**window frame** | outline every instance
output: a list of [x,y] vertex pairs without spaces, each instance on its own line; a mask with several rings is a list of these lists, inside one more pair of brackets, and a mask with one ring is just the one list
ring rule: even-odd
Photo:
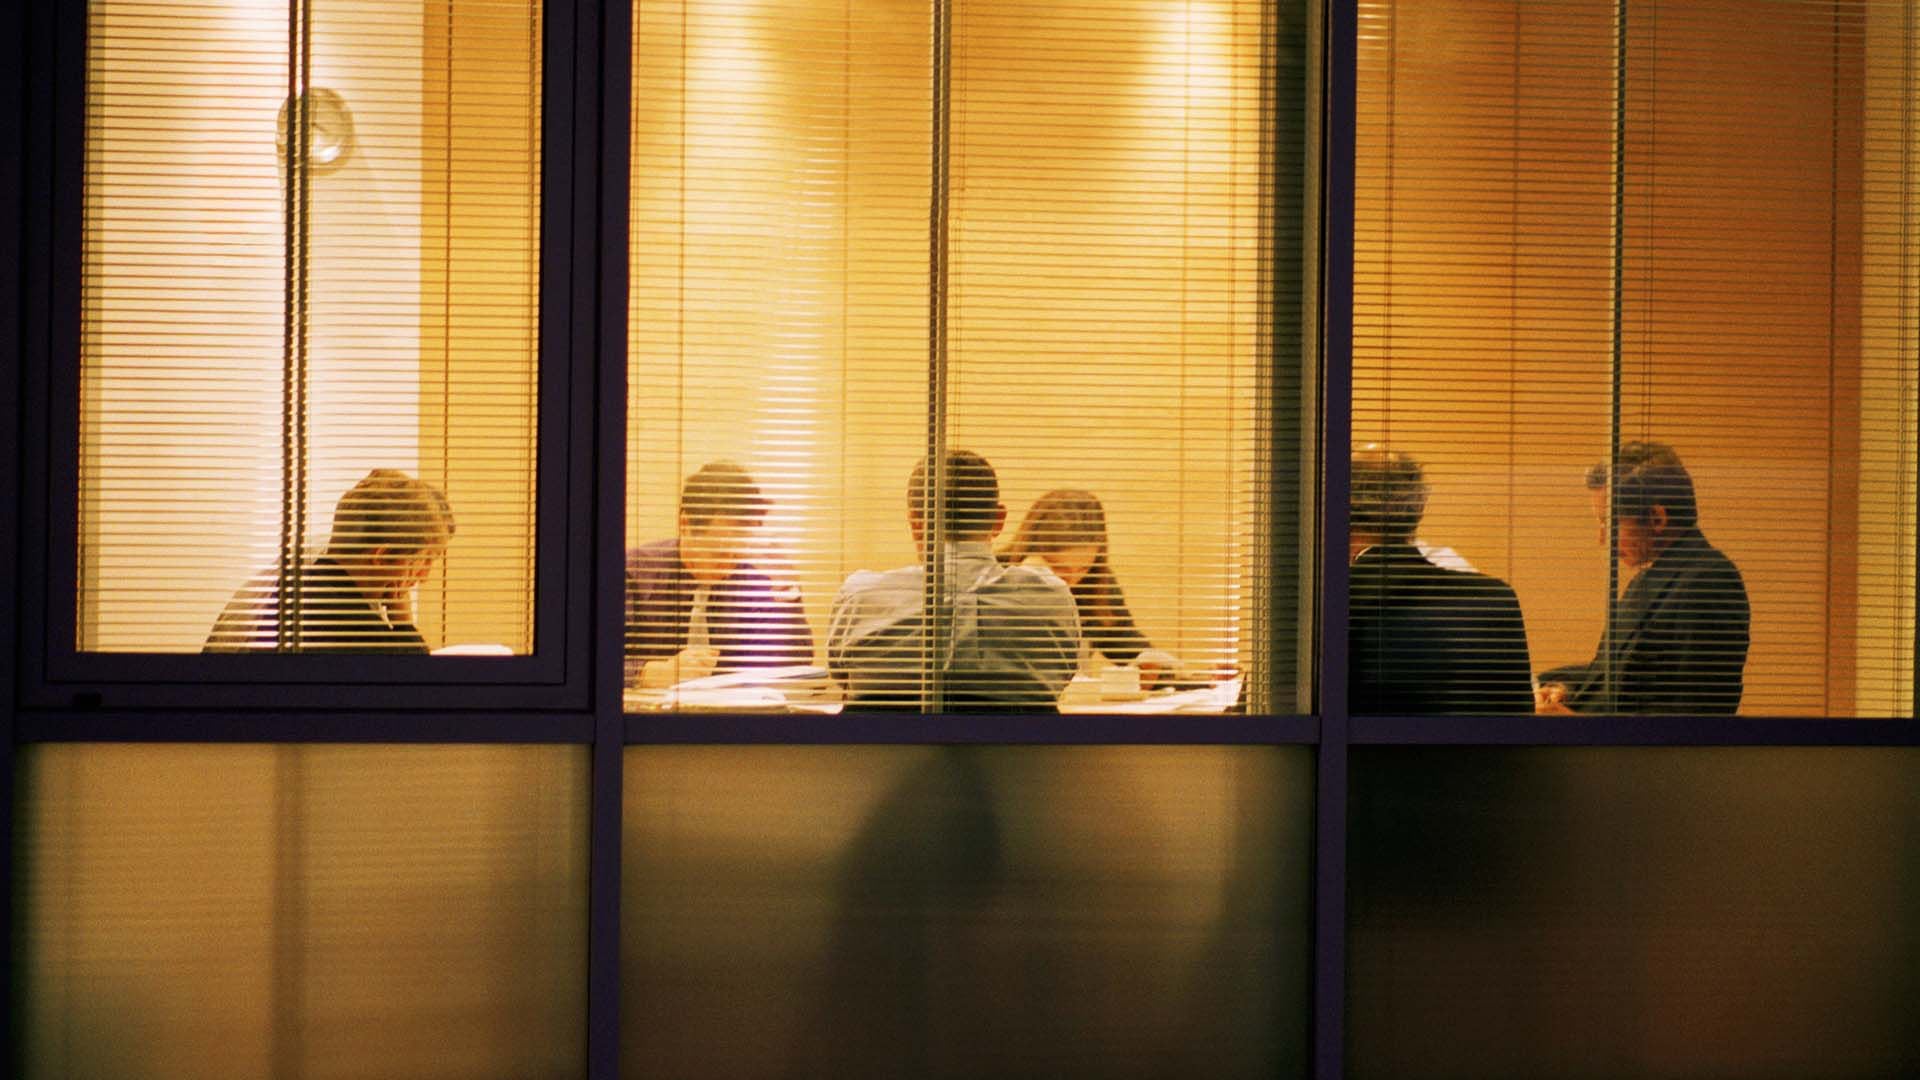
[[1357,0],[1324,0],[1309,7],[1310,52],[1320,63],[1307,88],[1307,251],[1318,254],[1305,285],[1309,341],[1317,345],[1303,399],[1316,460],[1302,463],[1303,510],[1318,510],[1311,570],[1303,570],[1311,674],[1301,680],[1317,711],[1288,716],[1090,717],[1037,726],[1030,717],[908,715],[840,718],[830,724],[784,717],[625,715],[621,696],[625,473],[628,106],[632,9],[618,0],[551,0],[546,10],[541,281],[537,655],[508,661],[434,660],[431,671],[381,657],[164,657],[78,653],[51,612],[72,607],[72,550],[56,559],[61,532],[48,523],[74,519],[76,464],[70,428],[48,422],[77,381],[79,188],[84,115],[85,6],[35,0],[1,9],[0,94],[0,190],[21,198],[0,220],[0,355],[19,376],[0,380],[0,443],[22,447],[15,469],[0,471],[0,575],[0,680],[5,685],[4,846],[12,874],[15,745],[50,741],[572,743],[590,747],[586,1063],[589,1077],[618,1077],[620,904],[623,760],[627,748],[674,744],[1184,744],[1316,746],[1311,1047],[1314,1076],[1343,1075],[1346,1038],[1346,806],[1349,748],[1356,745],[1487,746],[1920,746],[1914,718],[1578,717],[1350,717],[1346,697],[1346,544],[1352,357],[1352,292]]
[[591,664],[592,532],[569,526],[591,514],[595,463],[576,435],[596,428],[598,399],[593,378],[600,332],[590,299],[601,274],[598,171],[600,148],[592,122],[599,115],[601,88],[587,44],[598,40],[595,6],[563,0],[543,5],[542,131],[533,601],[534,652],[509,658],[286,654],[196,655],[82,651],[77,647],[78,493],[80,420],[81,258],[86,107],[87,6],[33,5],[34,86],[47,91],[30,102],[50,155],[33,161],[30,219],[47,227],[25,253],[24,276],[45,286],[22,309],[26,409],[22,415],[22,553],[34,570],[20,582],[20,703],[29,707],[267,707],[292,701],[305,708],[580,708],[589,703]]

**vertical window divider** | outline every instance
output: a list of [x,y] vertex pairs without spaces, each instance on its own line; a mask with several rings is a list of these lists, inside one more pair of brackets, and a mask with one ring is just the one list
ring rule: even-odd
[[947,454],[949,349],[948,334],[948,295],[950,260],[950,221],[952,0],[931,0],[930,192],[929,227],[928,394],[926,444],[926,483],[921,487],[921,555],[924,568],[923,587],[924,653],[919,671],[921,706],[926,713],[943,713],[946,693],[944,663],[952,644],[952,595],[947,577],[945,504],[949,482]]
[[[1618,461],[1622,437],[1625,240],[1627,64],[1629,0],[1616,0],[1614,26],[1614,75],[1611,234],[1610,388],[1608,462]],[[1617,685],[1610,669],[1614,658],[1612,635],[1615,620],[1607,618],[1603,626],[1601,646],[1597,653],[1605,670],[1601,676],[1609,690]],[[1610,612],[1621,589],[1619,560],[1608,557],[1606,607]],[[1607,552],[1618,552],[1620,514],[1616,505],[1610,507],[1607,524]],[[1607,711],[1617,711],[1618,702],[1609,698]],[[1609,502],[1616,498],[1609,483]]]
[[1315,1077],[1332,1080],[1344,1075],[1346,979],[1347,808],[1349,720],[1347,675],[1348,549],[1353,338],[1355,164],[1358,24],[1358,0],[1328,0],[1323,27],[1323,105],[1320,147],[1320,375],[1318,420],[1321,434],[1319,480],[1319,641],[1316,698],[1320,718],[1315,799],[1313,878],[1314,912],[1312,1060]]
[[626,726],[624,702],[625,626],[625,499],[627,476],[628,353],[633,6],[621,0],[589,0],[578,22],[583,56],[599,55],[574,85],[582,124],[599,123],[575,158],[597,194],[595,339],[593,362],[582,366],[594,384],[595,429],[592,504],[596,532],[592,552],[591,632],[593,732],[589,770],[586,996],[586,1075],[593,1080],[615,1080],[619,1077],[621,909]]

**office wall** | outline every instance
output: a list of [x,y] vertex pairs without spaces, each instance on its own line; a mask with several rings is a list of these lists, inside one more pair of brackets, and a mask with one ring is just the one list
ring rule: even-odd
[[541,175],[541,5],[523,3],[425,4],[413,14],[423,22],[417,148],[421,292],[416,311],[418,423],[422,476],[448,492],[458,527],[444,563],[421,589],[418,625],[431,642],[506,644],[521,653],[532,649],[534,533]]

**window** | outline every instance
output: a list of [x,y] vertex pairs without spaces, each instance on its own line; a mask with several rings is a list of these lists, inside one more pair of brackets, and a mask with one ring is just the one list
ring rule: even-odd
[[75,640],[80,652],[405,651],[412,647],[477,646],[508,654],[533,652],[541,152],[541,15],[538,3],[373,4],[342,0],[220,7],[106,0],[90,5],[88,26]]
[[[1375,457],[1355,457],[1355,542],[1393,539],[1354,565],[1356,709],[1411,713],[1526,711],[1527,671],[1581,712],[1901,717],[1912,713],[1916,442],[1912,208],[1911,33],[1904,4],[1771,4],[1737,20],[1715,5],[1655,3],[1363,5],[1355,227],[1354,440]],[[1446,621],[1477,644],[1445,657],[1391,641],[1421,619]],[[1525,617],[1524,643],[1514,644],[1510,602],[1434,565],[1481,570],[1512,586]],[[1366,499],[1401,502],[1397,526],[1364,520]]]
[[[1837,3],[1131,0],[1120,4],[802,0],[429,5],[28,3],[0,7],[0,141],[0,189],[25,193],[0,226],[0,337],[21,400],[0,394],[0,444],[20,446],[19,498],[0,519],[0,705],[7,723],[17,1071],[657,1076],[808,1071],[1095,1075],[1808,1072],[1812,1061],[1913,1072],[1914,639],[1916,481],[1915,32],[1909,4]],[[427,644],[505,645],[509,656],[368,656],[299,626],[200,655],[235,593],[262,572],[272,593],[330,540],[337,496],[378,466],[436,486],[457,528],[413,605]],[[1746,604],[1737,708],[1686,669],[1678,697],[1634,696],[1605,664],[1598,708],[1538,717],[1533,682],[1592,656],[1644,571],[1615,557],[1676,521],[1619,457],[1648,441],[1671,447],[1693,482],[1702,534],[1737,567]],[[1010,562],[1094,645],[1062,550],[1006,550],[1053,489],[1093,492],[1134,631],[1171,657],[1168,693],[1131,682],[1147,663],[1062,655],[1069,694],[1029,703],[947,659],[970,616],[949,539],[986,575]],[[1441,657],[1461,697],[1394,654],[1347,669],[1367,637],[1362,547],[1395,546],[1481,593],[1440,627],[1472,647],[1517,629],[1511,716],[1485,702],[1492,666]],[[932,563],[895,595],[908,642],[875,683],[835,634],[849,578]],[[953,536],[979,470],[956,449],[991,461],[1006,518],[991,542]],[[730,646],[761,663],[698,682],[647,662]],[[684,556],[728,573],[647,594]],[[1366,701],[1365,679],[1427,700]],[[1410,534],[1380,527],[1417,503]]]
[[1295,575],[1291,544],[1274,536],[1272,475],[1297,473],[1299,336],[1275,341],[1273,281],[1299,279],[1298,248],[1277,248],[1275,184],[1294,184],[1296,147],[1277,165],[1270,119],[1273,13],[1257,2],[1002,4],[639,4],[634,49],[629,468],[629,683],[633,708],[898,706],[931,711],[977,707],[1267,709],[1275,688],[1271,654],[1293,651],[1295,611],[1277,617],[1266,581]]

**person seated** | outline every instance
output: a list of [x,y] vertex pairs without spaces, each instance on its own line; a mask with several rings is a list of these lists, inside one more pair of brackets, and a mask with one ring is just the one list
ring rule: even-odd
[[1515,593],[1505,581],[1478,572],[1444,568],[1426,558],[1412,540],[1424,512],[1428,491],[1421,465],[1410,456],[1369,447],[1352,456],[1350,508],[1349,693],[1352,713],[1397,715],[1530,713],[1533,708],[1531,668],[1522,612]]
[[907,524],[917,546],[940,557],[930,576],[926,562],[885,572],[860,571],[848,576],[833,604],[827,645],[828,669],[845,686],[851,707],[917,708],[932,711],[1051,712],[1078,664],[1082,636],[1073,596],[1066,583],[1046,567],[1002,564],[989,547],[1006,522],[996,474],[988,460],[968,450],[949,450],[940,461],[922,460],[911,474],[907,503]]
[[1103,505],[1094,494],[1083,490],[1055,489],[1037,498],[1001,555],[1003,562],[1046,568],[1070,588],[1078,614],[1083,640],[1079,668],[1087,672],[1095,655],[1114,665],[1134,665],[1139,669],[1142,688],[1150,688],[1159,678],[1172,676],[1176,663],[1173,655],[1153,648],[1135,624],[1109,561],[1107,528]]
[[210,653],[246,652],[255,650],[425,654],[429,648],[414,624],[412,593],[444,555],[455,529],[447,497],[433,486],[395,469],[375,469],[338,499],[328,545],[320,555],[302,564],[259,574],[236,593],[216,621],[202,651]]
[[686,680],[747,669],[811,664],[814,647],[797,586],[779,584],[747,564],[750,542],[770,505],[747,470],[731,462],[712,462],[687,477],[680,492],[676,537],[641,545],[628,553],[626,564],[625,654],[627,684],[661,689]]
[[1609,609],[1605,631],[1592,661],[1542,672],[1535,707],[1542,715],[1575,712],[1626,713],[1733,714],[1743,695],[1743,674],[1750,641],[1750,603],[1741,572],[1700,532],[1693,479],[1672,447],[1656,442],[1622,443],[1612,462],[1595,465],[1585,478],[1605,546],[1609,531],[1614,534],[1615,557],[1632,578]]

